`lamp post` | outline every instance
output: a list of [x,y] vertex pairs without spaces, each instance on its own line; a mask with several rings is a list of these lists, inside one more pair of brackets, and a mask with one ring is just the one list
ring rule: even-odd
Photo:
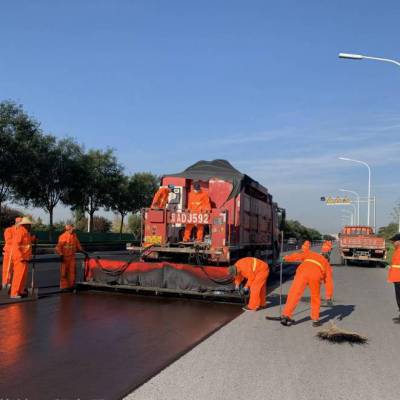
[[370,226],[370,211],[371,191],[371,171],[370,167],[366,162],[358,160],[348,158],[344,157],[339,157],[340,160],[349,161],[362,164],[368,168],[368,190],[367,209],[367,226]]
[[377,57],[367,56],[358,54],[344,53],[339,53],[339,58],[349,59],[356,60],[360,60],[367,59],[386,62],[392,63],[398,66],[400,66],[400,62],[392,59],[389,59]]
[[345,189],[339,189],[339,191],[344,192],[348,192],[356,195],[357,199],[357,225],[360,225],[360,197],[358,193],[354,191]]
[[353,227],[354,223],[354,213],[352,211],[348,210],[346,210],[342,209],[342,212],[346,212],[348,213],[347,216],[350,217],[350,225],[352,225]]

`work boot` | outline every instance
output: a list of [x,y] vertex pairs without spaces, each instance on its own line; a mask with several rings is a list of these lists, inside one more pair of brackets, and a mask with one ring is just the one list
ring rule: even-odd
[[318,320],[313,320],[312,322],[312,326],[314,327],[318,327],[322,325],[322,323]]
[[258,311],[256,310],[251,309],[247,306],[245,306],[241,308],[243,309],[241,310],[248,311]]
[[20,299],[23,297],[19,295],[14,295],[16,296],[10,296],[10,299]]
[[400,314],[399,316],[392,319],[393,322],[397,324],[400,324]]
[[294,322],[294,320],[286,316],[282,316],[280,321],[282,325],[287,326],[291,326]]

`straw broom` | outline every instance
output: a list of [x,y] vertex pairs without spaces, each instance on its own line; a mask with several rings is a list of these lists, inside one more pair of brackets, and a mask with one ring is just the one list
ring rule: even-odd
[[346,342],[352,344],[366,344],[368,341],[368,337],[361,335],[356,332],[347,331],[340,328],[336,326],[332,320],[330,322],[330,327],[324,330],[319,331],[316,336],[321,340],[326,340],[332,343],[342,343]]

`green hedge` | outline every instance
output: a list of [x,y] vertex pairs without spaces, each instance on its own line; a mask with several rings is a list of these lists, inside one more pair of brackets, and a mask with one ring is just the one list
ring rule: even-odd
[[[118,233],[98,233],[100,232],[90,233],[77,231],[78,238],[82,243],[95,242],[129,242],[134,241],[134,236],[131,234],[124,233],[121,235]],[[39,240],[39,243],[55,243],[62,231],[53,231],[53,239],[54,240],[50,241],[50,235],[49,231],[33,231],[33,234],[37,236]],[[3,233],[1,230],[1,241],[3,241]]]

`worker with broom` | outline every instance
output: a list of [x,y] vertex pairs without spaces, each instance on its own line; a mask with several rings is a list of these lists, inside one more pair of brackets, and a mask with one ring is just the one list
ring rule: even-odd
[[4,230],[4,241],[5,243],[3,247],[3,255],[2,278],[2,287],[7,288],[11,282],[12,270],[12,244],[13,236],[17,227],[17,224],[21,221],[22,217],[15,217],[15,224],[8,227]]
[[[392,258],[388,273],[388,281],[394,284],[396,300],[400,314],[400,233],[398,233],[390,239],[393,243],[395,249]],[[400,322],[400,316],[394,319],[395,322]]]
[[32,257],[32,244],[35,239],[30,233],[32,222],[29,217],[23,217],[17,224],[13,234],[11,247],[13,268],[13,276],[11,286],[10,298],[19,299],[25,295],[25,291],[28,268],[28,263]]
[[331,266],[325,257],[310,250],[299,253],[294,253],[283,258],[284,261],[302,261],[298,267],[291,287],[289,291],[286,304],[281,319],[281,323],[286,326],[293,324],[294,320],[292,319],[293,313],[306,287],[309,286],[311,297],[311,317],[313,327],[320,326],[319,318],[320,308],[320,288],[321,282],[325,282],[326,288],[326,297],[328,305],[332,305],[332,302],[334,286]]
[[76,260],[75,258],[76,252],[81,252],[87,256],[88,254],[84,251],[76,234],[74,231],[75,229],[74,225],[70,224],[65,224],[65,232],[60,235],[55,249],[57,254],[61,256],[60,277],[60,290],[68,290],[72,289],[75,285],[76,267]]
[[246,257],[239,260],[233,265],[229,267],[230,274],[234,277],[235,289],[239,290],[241,284],[244,279],[248,279],[243,289],[245,293],[251,292],[248,305],[243,308],[246,311],[256,311],[266,307],[266,285],[269,273],[269,267],[267,263],[254,257]]

